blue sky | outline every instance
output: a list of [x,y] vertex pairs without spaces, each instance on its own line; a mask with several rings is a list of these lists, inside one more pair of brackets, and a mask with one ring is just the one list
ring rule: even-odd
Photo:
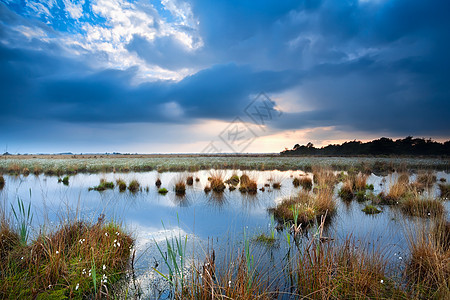
[[[450,51],[450,2],[443,0],[375,0],[235,1],[165,0],[161,1],[89,0],[56,0],[32,1],[0,0],[0,146],[14,153],[61,152],[129,152],[152,153],[201,152],[211,148],[225,152],[278,152],[297,143],[323,145],[356,139],[367,140],[384,136],[396,138],[410,135],[444,140],[450,137],[450,60],[447,55]],[[233,129],[241,135],[231,135]]]

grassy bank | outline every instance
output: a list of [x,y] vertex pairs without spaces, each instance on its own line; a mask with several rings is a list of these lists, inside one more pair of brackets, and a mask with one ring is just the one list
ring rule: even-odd
[[116,296],[121,294],[121,286],[129,265],[132,246],[134,242],[133,238],[114,222],[104,222],[101,218],[94,225],[84,221],[72,221],[62,225],[48,233],[42,232],[32,241],[28,241],[29,226],[31,216],[29,211],[22,205],[25,209],[18,208],[14,215],[19,226],[14,226],[2,211],[0,230],[0,299],[51,299],[78,298],[107,298]]
[[428,169],[450,171],[450,160],[446,158],[397,158],[375,157],[291,157],[269,156],[178,156],[174,155],[160,156],[125,157],[105,156],[76,156],[72,158],[64,156],[50,156],[46,159],[39,155],[34,159],[32,155],[19,157],[13,156],[6,156],[0,157],[0,173],[17,174],[43,174],[60,176],[66,174],[112,172],[139,172],[156,170],[160,172],[171,171],[193,171],[215,169],[267,170],[301,170],[310,171],[315,167],[324,167],[336,170],[354,170],[364,172],[387,173],[398,170]]

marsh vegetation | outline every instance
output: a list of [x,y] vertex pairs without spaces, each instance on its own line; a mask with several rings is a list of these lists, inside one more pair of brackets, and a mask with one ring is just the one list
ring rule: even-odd
[[[448,190],[446,182],[450,177],[448,173],[429,169],[416,171],[404,167],[398,172],[375,174],[355,168],[335,171],[331,168],[315,166],[309,170],[274,171],[218,170],[180,172],[120,172],[95,175],[71,174],[67,187],[48,176],[3,175],[4,187],[0,194],[4,203],[1,246],[2,266],[1,292],[3,297],[9,293],[25,297],[121,297],[126,294],[137,298],[182,299],[287,299],[305,297],[312,299],[366,298],[413,299],[445,298],[449,296],[448,269],[450,236]],[[64,213],[70,205],[77,207],[77,213]],[[129,234],[122,226],[121,222],[133,229]],[[119,243],[128,247],[116,252]],[[108,217],[96,220],[102,212]],[[16,198],[27,199],[19,205]],[[89,192],[89,187],[102,193]],[[70,174],[60,174],[61,179]]]

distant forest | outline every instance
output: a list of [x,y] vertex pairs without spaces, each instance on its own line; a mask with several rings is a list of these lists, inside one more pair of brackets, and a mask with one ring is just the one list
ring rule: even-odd
[[339,156],[372,155],[402,155],[413,156],[417,155],[424,156],[430,155],[439,156],[450,156],[450,140],[443,143],[436,142],[430,139],[416,138],[409,136],[403,139],[392,140],[392,139],[383,137],[369,142],[364,143],[360,141],[354,141],[346,142],[340,145],[329,145],[321,148],[317,148],[310,142],[306,145],[301,145],[297,144],[291,149],[286,149],[280,153],[283,155],[296,155]]

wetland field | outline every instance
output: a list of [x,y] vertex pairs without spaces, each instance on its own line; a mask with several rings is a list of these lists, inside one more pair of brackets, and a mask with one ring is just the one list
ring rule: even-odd
[[291,157],[255,155],[226,156],[174,155],[95,155],[37,156],[0,156],[0,208],[1,226],[0,249],[0,298],[38,298],[197,299],[340,299],[344,298],[433,299],[448,299],[450,294],[450,162],[448,158],[332,157]]

